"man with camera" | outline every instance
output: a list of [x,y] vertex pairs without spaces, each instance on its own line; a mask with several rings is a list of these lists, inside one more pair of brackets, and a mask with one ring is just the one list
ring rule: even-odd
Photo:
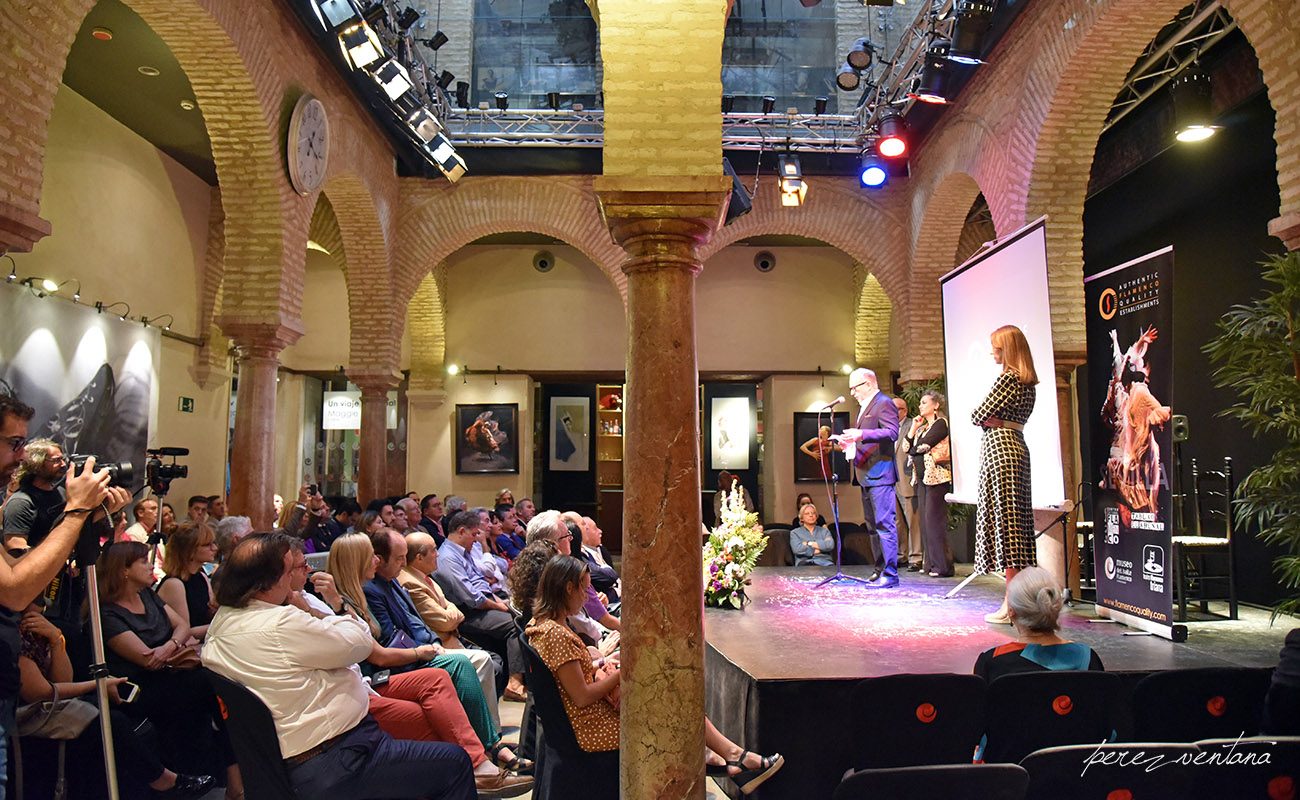
[[[20,680],[18,662],[20,648],[19,621],[21,613],[62,569],[84,529],[88,535],[94,535],[94,527],[86,524],[97,513],[103,521],[125,506],[131,497],[127,489],[109,486],[110,470],[95,470],[95,459],[91,456],[80,471],[70,470],[64,485],[66,505],[45,536],[19,560],[0,553],[0,741],[15,730],[14,716]],[[0,484],[6,485],[23,457],[33,409],[8,394],[0,393]],[[0,800],[3,800],[7,748],[0,747]]]
[[3,534],[5,550],[18,557],[30,547],[40,543],[53,527],[55,521],[62,512],[65,500],[62,479],[68,467],[68,462],[60,445],[49,439],[36,439],[26,443],[23,456],[17,470],[19,487],[6,502],[3,517]]

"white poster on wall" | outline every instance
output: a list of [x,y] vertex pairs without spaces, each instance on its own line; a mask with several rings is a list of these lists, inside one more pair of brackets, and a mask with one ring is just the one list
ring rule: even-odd
[[715,397],[712,401],[711,415],[712,431],[711,468],[716,470],[727,469],[750,469],[750,407],[748,397]]
[[[361,393],[358,389],[344,391],[327,391],[323,392],[322,411],[322,430],[360,430],[362,413]],[[390,430],[397,428],[397,391],[390,391],[387,396],[386,411],[386,428]]]
[[92,308],[51,297],[40,298],[24,286],[4,285],[0,290],[0,377],[22,401],[36,409],[28,430],[33,437],[49,437],[59,442],[69,454],[96,455],[100,461],[133,462],[137,486],[143,484],[145,451],[151,445],[157,417],[160,331],[97,312]]

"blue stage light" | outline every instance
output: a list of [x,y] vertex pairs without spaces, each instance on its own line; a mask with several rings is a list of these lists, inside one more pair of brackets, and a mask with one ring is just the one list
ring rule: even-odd
[[878,159],[873,156],[868,156],[863,159],[859,175],[861,185],[868,188],[879,188],[887,182],[888,176],[885,165]]

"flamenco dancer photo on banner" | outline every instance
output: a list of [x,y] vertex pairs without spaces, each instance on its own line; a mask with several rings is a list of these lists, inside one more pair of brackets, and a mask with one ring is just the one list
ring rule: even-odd
[[1111,329],[1112,371],[1105,402],[1101,410],[1101,424],[1110,432],[1111,442],[1109,455],[1100,478],[1102,487],[1116,491],[1120,498],[1119,512],[1125,525],[1131,525],[1133,511],[1152,514],[1161,521],[1159,494],[1162,485],[1168,485],[1162,466],[1160,446],[1155,434],[1171,417],[1171,408],[1159,402],[1150,388],[1151,364],[1147,357],[1148,350],[1158,337],[1156,326],[1148,326],[1126,350],[1121,349],[1117,330]]

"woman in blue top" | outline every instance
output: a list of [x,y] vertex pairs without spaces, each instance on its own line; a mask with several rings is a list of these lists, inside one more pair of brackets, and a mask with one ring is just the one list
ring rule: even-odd
[[1103,670],[1102,661],[1089,646],[1068,641],[1060,636],[1058,619],[1063,605],[1063,597],[1054,577],[1041,567],[1028,567],[1019,571],[1007,586],[1008,614],[1020,640],[986,650],[978,658],[973,672],[989,682],[1007,674],[1047,670]]
[[811,503],[806,503],[800,508],[799,519],[801,524],[790,531],[790,545],[795,558],[795,565],[810,565],[827,566],[833,564],[834,539],[827,528],[817,523],[817,508]]

